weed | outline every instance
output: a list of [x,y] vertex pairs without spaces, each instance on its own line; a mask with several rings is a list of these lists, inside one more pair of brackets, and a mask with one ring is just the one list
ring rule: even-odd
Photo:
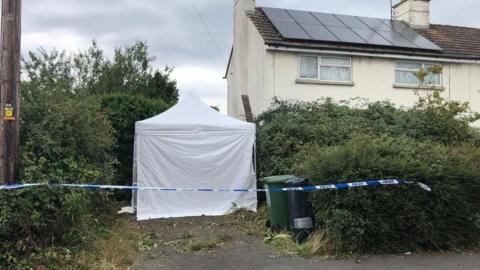
[[233,240],[233,237],[231,235],[225,234],[221,234],[223,235],[218,236],[216,240],[217,240],[217,243],[222,243],[229,242]]
[[215,239],[201,240],[196,239],[198,240],[192,240],[187,243],[185,247],[186,250],[191,252],[198,251],[206,249],[212,249],[218,247],[218,244],[216,240]]

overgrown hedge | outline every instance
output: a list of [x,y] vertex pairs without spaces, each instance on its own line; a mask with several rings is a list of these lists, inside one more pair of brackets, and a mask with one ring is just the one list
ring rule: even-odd
[[450,144],[456,144],[468,141],[480,141],[479,134],[469,127],[469,123],[474,118],[463,118],[457,119],[457,116],[467,110],[467,105],[455,102],[445,101],[436,95],[428,100],[420,100],[418,105],[410,109],[400,109],[388,102],[364,103],[363,108],[353,107],[348,102],[336,103],[332,100],[328,99],[311,102],[289,102],[276,99],[272,104],[272,108],[257,117],[257,156],[260,176],[290,173],[297,160],[297,155],[303,148],[316,143],[324,146],[340,144],[348,140],[358,133],[367,134],[387,134],[391,136],[407,136],[419,140],[430,140]]
[[310,151],[305,160],[295,171],[299,174],[315,179],[315,183],[345,182],[353,180],[397,178],[423,182],[432,188],[433,192],[427,192],[415,186],[396,187],[384,187],[312,193],[312,198],[319,227],[324,233],[326,242],[322,248],[327,253],[368,253],[401,252],[421,250],[440,250],[476,247],[480,240],[480,148],[470,144],[453,147],[427,141],[421,142],[411,138],[382,136],[380,137],[358,136],[339,146],[316,147]]
[[153,99],[138,95],[134,95],[122,93],[104,95],[100,96],[100,103],[103,110],[110,122],[114,130],[114,135],[116,144],[113,148],[113,155],[117,161],[115,167],[116,173],[115,184],[124,185],[128,185],[132,183],[133,143],[134,145],[135,122],[146,119],[161,113],[171,107],[161,99]]
[[[61,92],[32,90],[26,85],[22,101],[23,108],[21,140],[21,158],[22,164],[21,177],[26,182],[70,182],[77,183],[108,182],[115,174],[114,167],[115,159],[111,154],[115,141],[113,136],[114,132],[106,115],[101,112],[100,102],[95,97],[75,98]],[[0,268],[3,266],[15,269],[28,269],[38,263],[47,265],[56,260],[61,261],[71,256],[72,249],[77,248],[87,240],[92,227],[100,221],[102,215],[109,212],[112,204],[107,192],[51,188],[44,187],[19,190],[0,190]]]
[[[95,43],[86,51],[69,54],[55,50],[47,51],[41,48],[34,52],[30,52],[23,58],[21,114],[21,181],[26,182],[57,182],[130,184],[131,180],[134,123],[162,112],[175,103],[178,97],[176,82],[170,78],[172,69],[156,70],[151,67],[153,58],[149,56],[145,42],[137,42],[133,45],[115,49],[113,60],[106,58],[102,49]],[[14,191],[0,189],[0,269],[34,269],[36,264],[47,265],[51,268],[66,268],[67,263],[72,263],[72,269],[81,268],[77,259],[78,251],[87,246],[91,233],[97,231],[113,212],[118,196],[114,197],[111,192],[41,187]]]
[[329,99],[306,103],[293,103],[276,100],[271,109],[258,117],[257,140],[259,176],[296,173],[316,179],[316,183],[324,183],[381,178],[399,178],[422,181],[432,186],[434,192],[428,193],[416,187],[400,187],[365,189],[331,192],[315,192],[312,197],[319,228],[325,237],[322,250],[328,253],[357,253],[409,251],[419,249],[443,249],[468,247],[479,245],[480,173],[479,132],[470,128],[469,124],[475,117],[465,117],[468,105],[444,100],[437,93],[426,99],[421,99],[415,107],[408,109],[397,108],[386,102],[369,103],[354,107],[346,103],[336,103]]

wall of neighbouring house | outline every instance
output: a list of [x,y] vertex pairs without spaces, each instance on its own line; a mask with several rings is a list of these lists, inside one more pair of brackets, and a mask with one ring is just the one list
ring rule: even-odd
[[[411,88],[398,88],[394,86],[395,78],[395,59],[390,59],[360,56],[352,56],[352,75],[354,86],[297,83],[298,73],[298,57],[299,53],[278,51],[266,51],[261,37],[252,25],[251,34],[254,38],[250,40],[249,45],[250,57],[245,62],[248,79],[247,87],[254,116],[269,108],[274,97],[289,100],[311,101],[324,97],[331,97],[335,100],[339,101],[357,97],[363,98],[372,101],[382,101],[387,100],[401,106],[411,106],[419,99]],[[445,98],[470,103],[472,109],[480,112],[480,64],[452,63],[442,63],[443,67],[442,82],[444,89],[440,93]],[[228,112],[231,116],[243,119],[243,109],[239,96],[234,98],[239,105],[240,110],[236,112]],[[419,90],[419,95],[425,95],[427,90]],[[235,90],[229,88],[229,92]]]
[[226,74],[228,87],[227,104],[228,115],[234,115],[239,118],[244,114],[243,106],[241,100],[241,95],[248,94],[249,85],[249,81],[254,79],[249,74],[250,66],[248,65],[248,61],[252,56],[252,51],[251,46],[253,34],[250,26],[251,22],[246,15],[248,11],[253,11],[255,8],[255,0],[233,0],[234,10],[234,30],[232,54],[231,60]]
[[258,89],[264,89],[264,71],[269,69],[264,67],[266,54],[265,47],[263,40],[253,24],[248,18],[246,13],[255,9],[255,1],[251,0],[236,0],[234,3],[234,43],[231,61],[226,74],[228,91],[227,97],[228,101],[228,115],[240,119],[245,120],[245,115],[241,95],[248,95],[251,103],[252,111],[259,107],[259,101],[270,99],[270,96],[266,95],[263,91],[258,91]]

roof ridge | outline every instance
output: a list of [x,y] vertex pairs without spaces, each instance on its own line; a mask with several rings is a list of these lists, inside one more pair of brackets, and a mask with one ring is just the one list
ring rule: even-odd
[[[453,28],[460,28],[464,29],[479,30],[480,32],[480,27],[476,28],[478,27],[462,26],[456,25],[440,24],[429,24],[432,26],[450,27]],[[428,30],[427,28],[426,30]]]

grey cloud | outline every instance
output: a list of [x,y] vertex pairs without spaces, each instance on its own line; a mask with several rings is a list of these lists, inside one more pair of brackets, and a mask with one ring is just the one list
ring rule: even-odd
[[[42,1],[26,0],[24,4],[24,32],[43,32],[48,33],[58,28],[67,29],[87,39],[97,39],[102,46],[104,42],[108,45],[118,46],[138,40],[146,40],[150,46],[152,54],[156,55],[159,65],[167,65],[200,64],[218,68],[225,65],[231,43],[232,14],[231,5],[223,1],[194,0],[198,7],[201,14],[222,51],[220,56],[214,45],[208,36],[188,0],[176,1],[172,0],[162,1],[147,0],[139,1],[129,1],[125,0],[117,1],[75,1],[71,0],[63,1]],[[109,44],[113,39],[116,44]],[[41,8],[46,9],[40,12]]]

